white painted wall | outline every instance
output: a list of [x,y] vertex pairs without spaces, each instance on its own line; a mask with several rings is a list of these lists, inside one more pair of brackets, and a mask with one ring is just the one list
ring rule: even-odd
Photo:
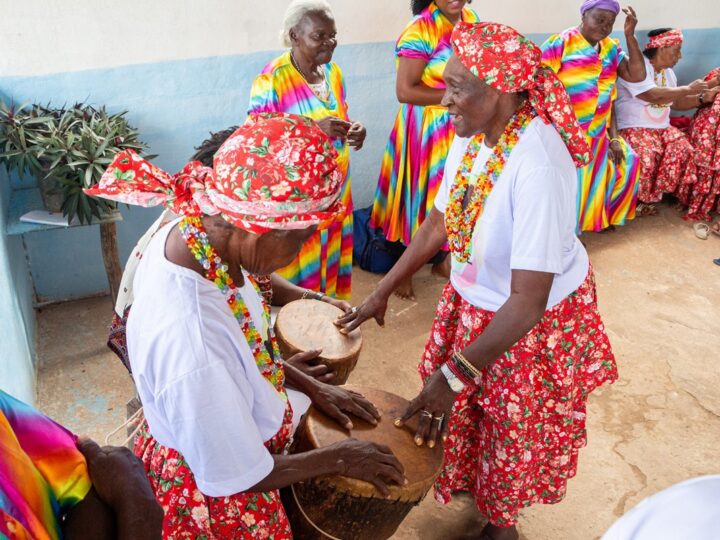
[[[161,61],[248,53],[279,48],[278,36],[287,0],[94,0],[0,0],[0,11],[3,20],[0,26],[0,76],[47,74]],[[393,41],[410,17],[409,0],[331,0],[338,24],[341,44]],[[526,33],[544,33],[555,32],[577,23],[580,0],[475,0],[473,5],[483,19],[507,23]],[[640,19],[640,27],[677,26],[684,28],[706,28],[720,26],[720,0],[686,0],[680,4],[673,0],[634,0]],[[622,18],[618,19],[618,30],[622,25]]]

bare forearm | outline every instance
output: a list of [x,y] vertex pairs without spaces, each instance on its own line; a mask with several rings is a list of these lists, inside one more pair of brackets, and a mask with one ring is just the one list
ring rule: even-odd
[[383,295],[388,296],[396,289],[403,280],[411,276],[425,264],[440,250],[447,240],[444,223],[444,217],[437,209],[433,208],[430,214],[419,228],[410,244],[401,257],[391,270],[379,283],[377,289]]
[[295,300],[301,299],[306,290],[305,289],[294,284],[276,273],[271,274],[271,280],[273,295],[273,305],[278,306],[283,306]]
[[699,95],[689,95],[675,100],[672,105],[673,110],[683,111],[697,108],[701,106]]
[[628,82],[641,82],[647,77],[646,66],[643,54],[638,41],[634,33],[630,34],[625,35],[628,48],[629,58],[628,62],[627,77]]
[[646,102],[658,105],[674,104],[678,100],[692,95],[698,93],[685,86],[672,88],[664,87],[657,87],[638,95],[639,98]]
[[469,361],[479,369],[482,369],[502,355],[525,336],[541,319],[546,307],[535,301],[535,305],[531,307],[533,301],[528,302],[522,295],[514,294],[508,300],[497,312],[484,332],[474,341],[467,346],[462,352]]
[[281,488],[319,476],[338,474],[342,472],[340,463],[333,446],[291,455],[273,455],[274,465],[272,472],[265,478],[247,491],[252,492],[265,492]]
[[609,132],[611,139],[614,139],[618,137],[617,123],[615,103],[613,102],[612,106],[611,117]]

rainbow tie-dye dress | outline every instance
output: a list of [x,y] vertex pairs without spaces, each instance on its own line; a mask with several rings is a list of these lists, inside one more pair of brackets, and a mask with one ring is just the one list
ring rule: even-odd
[[[353,234],[351,180],[349,166],[349,146],[340,139],[334,139],[334,145],[338,153],[338,165],[345,179],[341,194],[342,201],[346,208],[346,215],[342,221],[314,234],[305,244],[295,261],[277,273],[299,286],[342,299],[350,299],[351,290]],[[291,63],[290,53],[286,52],[266,65],[252,85],[248,114],[267,112],[283,112],[301,115],[317,120],[330,116],[334,116],[349,121],[344,80],[340,68],[332,62],[324,66],[325,74],[329,89],[329,96],[327,100],[320,99],[309,86],[303,77]]]
[[27,540],[61,539],[60,517],[84,498],[91,488],[85,460],[75,445],[75,435],[29,406],[0,391],[0,538]]
[[[397,114],[384,154],[374,200],[370,224],[376,228],[381,228],[389,241],[400,241],[408,245],[417,230],[434,206],[434,200],[442,180],[446,156],[454,135],[454,130],[446,109],[441,106],[426,106],[402,104]],[[396,54],[398,58],[415,58],[423,60],[426,64],[421,80],[423,84],[434,89],[445,89],[443,72],[452,52],[450,40],[453,26],[433,2],[407,25],[396,44]],[[465,7],[461,20],[468,22],[478,22],[479,18],[473,10]]]
[[593,162],[578,171],[579,186],[578,193],[578,229],[582,231],[600,231],[612,225],[622,225],[628,220],[634,218],[639,182],[639,159],[626,142],[622,141],[624,160],[617,168],[609,156],[610,138],[608,132],[615,97],[619,63],[626,57],[617,40],[608,37],[600,42],[600,51],[588,43],[577,28],[572,28],[549,38],[542,46],[544,63],[556,72],[566,88],[571,99],[579,123],[588,136],[592,147]]

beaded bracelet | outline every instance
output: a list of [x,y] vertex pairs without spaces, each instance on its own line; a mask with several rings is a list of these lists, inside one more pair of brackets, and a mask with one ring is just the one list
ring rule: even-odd
[[454,377],[456,377],[465,387],[469,386],[473,386],[475,384],[472,378],[467,375],[464,371],[460,369],[454,360],[449,360],[445,364]]
[[480,377],[480,371],[470,362],[467,359],[460,351],[456,351],[455,356],[457,357],[457,361],[461,367],[467,371],[470,376],[474,379]]

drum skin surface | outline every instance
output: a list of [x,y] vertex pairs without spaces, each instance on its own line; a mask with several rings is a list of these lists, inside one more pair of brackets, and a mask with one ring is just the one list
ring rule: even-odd
[[324,477],[297,484],[283,491],[283,500],[296,538],[315,539],[339,538],[343,540],[382,539],[391,537],[412,508],[420,502],[431,488],[442,468],[443,450],[441,446],[432,449],[416,446],[413,439],[416,422],[412,422],[402,428],[395,427],[394,420],[402,415],[409,404],[407,400],[387,392],[365,387],[349,385],[344,387],[361,393],[381,411],[382,417],[376,427],[353,416],[354,429],[350,431],[344,430],[331,419],[311,407],[295,435],[294,453],[327,446],[351,438],[387,445],[403,465],[408,483],[403,486],[389,484],[390,497],[385,499],[371,483],[341,476]]
[[343,314],[342,310],[328,303],[315,300],[296,300],[285,305],[278,313],[275,325],[275,333],[285,360],[297,353],[318,349],[323,349],[316,362],[325,364],[337,374],[331,383],[338,385],[344,384],[357,363],[362,346],[362,336],[359,329],[347,335],[340,333],[339,328],[335,326],[334,321]]

